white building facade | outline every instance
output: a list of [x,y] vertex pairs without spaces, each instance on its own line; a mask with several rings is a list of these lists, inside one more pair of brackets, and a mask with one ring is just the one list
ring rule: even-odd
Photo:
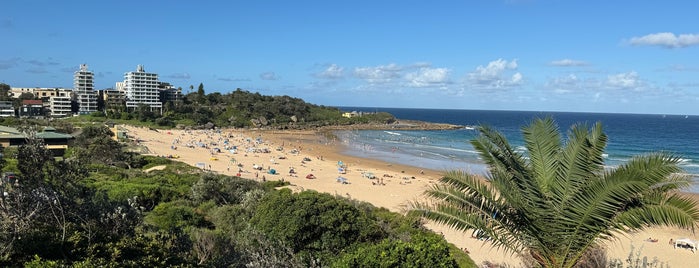
[[77,96],[77,99],[79,107],[79,114],[89,114],[93,112],[97,111],[97,94],[94,89],[94,73],[88,70],[86,64],[81,64],[80,69],[74,73],[74,92]]
[[160,83],[158,79],[158,75],[154,73],[146,73],[142,65],[138,65],[136,72],[129,72],[125,73],[123,87],[126,100],[126,105],[127,109],[132,110],[138,107],[139,104],[144,104],[148,106],[153,110],[162,110],[162,104],[159,99],[159,92],[158,87]]
[[49,99],[49,104],[48,108],[52,117],[66,117],[72,115],[71,106],[71,92],[68,90],[57,90]]

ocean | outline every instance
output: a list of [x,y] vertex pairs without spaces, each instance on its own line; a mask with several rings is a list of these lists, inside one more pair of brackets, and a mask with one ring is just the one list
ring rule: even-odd
[[[693,115],[608,114],[602,113],[546,112],[429,109],[354,107],[337,107],[344,111],[388,112],[400,119],[414,120],[470,126],[464,129],[452,130],[409,131],[399,130],[381,130],[337,131],[337,136],[347,146],[346,154],[435,170],[449,170],[458,169],[484,175],[486,168],[469,142],[479,134],[473,127],[481,125],[490,125],[507,137],[513,147],[522,152],[526,151],[523,145],[521,127],[530,123],[533,119],[551,116],[564,134],[575,123],[586,123],[590,126],[597,122],[601,122],[608,139],[605,157],[605,166],[614,167],[627,161],[633,156],[657,151],[669,152],[681,158],[681,167],[699,182],[699,116]],[[699,193],[699,185],[696,184],[686,191]]]

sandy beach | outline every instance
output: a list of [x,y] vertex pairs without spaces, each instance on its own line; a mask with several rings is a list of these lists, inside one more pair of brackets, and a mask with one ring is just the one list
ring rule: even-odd
[[[422,169],[405,165],[397,165],[374,160],[343,155],[341,142],[312,131],[206,130],[154,130],[123,125],[130,137],[140,140],[140,144],[148,148],[151,155],[170,156],[177,160],[215,172],[259,181],[266,180],[280,180],[289,181],[293,190],[301,191],[310,189],[367,202],[397,212],[404,212],[407,202],[421,198],[421,194],[431,185],[436,184],[443,171]],[[608,256],[625,260],[632,248],[641,249],[641,256],[646,256],[651,260],[655,257],[673,267],[698,267],[699,254],[683,248],[675,248],[669,244],[670,239],[686,238],[693,240],[699,240],[691,231],[672,228],[654,228],[630,235],[618,236],[618,240],[607,243]],[[487,242],[471,238],[470,233],[463,233],[429,223],[428,228],[443,234],[446,239],[458,247],[467,249],[472,259],[478,264],[487,261],[519,266],[519,258],[495,249]],[[315,179],[306,179],[310,173]],[[657,242],[645,241],[651,238]]]

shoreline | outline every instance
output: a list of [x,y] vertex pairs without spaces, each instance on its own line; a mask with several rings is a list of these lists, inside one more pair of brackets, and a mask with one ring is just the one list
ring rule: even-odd
[[[370,203],[377,207],[384,207],[394,212],[404,213],[408,201],[424,198],[422,194],[429,187],[437,183],[444,171],[427,169],[406,165],[389,163],[374,159],[345,155],[345,145],[327,132],[335,129],[307,130],[269,130],[247,129],[195,130],[154,130],[146,128],[127,126],[129,137],[137,137],[155,155],[177,155],[177,160],[195,166],[202,163],[214,172],[256,180],[285,180],[292,184],[289,188],[295,191],[312,190],[332,194]],[[624,259],[628,257],[631,246],[644,249],[641,256],[656,257],[674,267],[692,267],[687,265],[694,254],[687,250],[674,249],[666,243],[670,239],[687,238],[699,240],[691,231],[667,227],[659,227],[645,230],[634,234],[618,236],[616,240],[605,243],[609,257]],[[479,265],[484,261],[514,265],[520,265],[519,258],[495,249],[487,242],[471,238],[469,233],[455,231],[449,228],[427,223],[426,227],[444,236],[446,240],[460,248],[469,249],[471,258]],[[220,144],[227,138],[231,145],[235,144],[239,150],[234,155],[223,149],[220,153],[211,153],[211,148],[193,147],[184,146],[187,141],[203,142]],[[250,169],[254,164],[279,171],[273,175]],[[341,175],[336,167],[339,160],[346,165],[345,173]],[[269,153],[256,153],[248,148],[269,148]],[[660,240],[657,244],[643,241],[650,237]],[[305,179],[306,173],[312,173],[317,179]],[[346,178],[347,184],[338,182],[337,177]],[[175,139],[180,140],[175,149],[171,148]],[[699,200],[699,194],[686,193],[692,197]],[[286,171],[293,168],[297,174],[290,174]],[[374,175],[374,179],[367,179],[367,173]],[[243,165],[238,175],[237,164]],[[311,161],[303,161],[304,157]]]

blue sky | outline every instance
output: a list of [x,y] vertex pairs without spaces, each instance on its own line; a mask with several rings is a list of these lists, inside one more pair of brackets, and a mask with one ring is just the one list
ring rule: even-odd
[[15,87],[72,87],[72,73],[84,62],[96,73],[97,89],[112,87],[139,64],[144,64],[146,71],[158,73],[161,81],[169,82],[188,91],[189,85],[204,83],[206,92],[227,92],[239,88],[267,95],[288,95],[321,105],[344,106],[642,113],[671,114],[699,114],[699,18],[699,1],[539,1],[535,0],[423,1],[409,0],[359,1],[26,1],[5,0],[0,2],[0,81]]

